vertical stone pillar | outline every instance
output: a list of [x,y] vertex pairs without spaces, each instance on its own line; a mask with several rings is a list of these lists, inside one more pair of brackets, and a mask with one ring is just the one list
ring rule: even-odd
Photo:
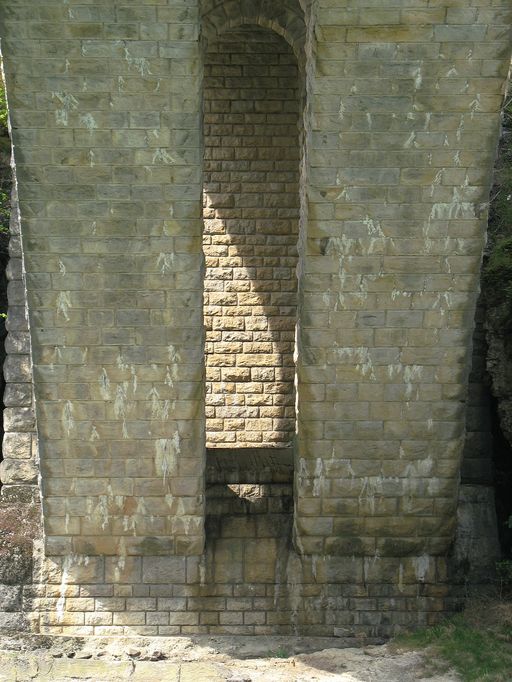
[[308,219],[304,242],[300,308],[298,450],[296,497],[296,540],[302,552],[368,556],[441,555],[453,540],[472,331],[487,216],[486,212],[499,126],[499,116],[510,57],[510,12],[504,1],[489,9],[487,1],[476,0],[465,7],[419,7],[407,0],[380,11],[364,0],[351,8],[329,0],[317,0],[316,6],[316,63],[310,81],[311,130],[307,172]]
[[37,486],[38,472],[38,456],[34,409],[33,382],[25,282],[23,272],[23,261],[18,204],[15,190],[13,190],[9,248],[10,259],[7,267],[8,287],[8,317],[6,322],[7,334],[5,343],[6,357],[3,370],[6,384],[4,394],[4,408],[3,416],[4,434],[2,448],[3,460],[0,466],[1,493],[3,500],[25,502],[37,498],[39,493]]
[[[26,271],[40,447],[46,549],[48,556],[89,555],[136,556],[200,554],[203,546],[204,390],[202,311],[201,193],[200,64],[197,2],[106,4],[53,3],[6,0],[0,8],[3,53],[11,111]],[[20,356],[7,361],[11,379],[19,382]],[[13,284],[14,303],[21,294]],[[10,432],[17,429],[14,413]]]

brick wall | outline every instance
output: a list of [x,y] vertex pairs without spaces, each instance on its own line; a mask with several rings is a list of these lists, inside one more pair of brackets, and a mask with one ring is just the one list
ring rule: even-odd
[[296,317],[299,146],[298,141],[299,100],[297,60],[288,44],[272,32],[251,27],[226,36],[209,47],[205,60],[204,102],[205,150],[204,181],[204,251],[206,259],[205,289],[207,446],[288,445],[295,428],[293,384],[294,376],[293,352]]

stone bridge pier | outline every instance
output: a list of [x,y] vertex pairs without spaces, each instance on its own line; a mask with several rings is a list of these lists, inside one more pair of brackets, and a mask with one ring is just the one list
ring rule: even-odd
[[476,302],[502,103],[510,61],[512,13],[509,0],[167,0],[1,0],[0,30],[17,187],[11,244],[3,461],[0,466],[3,502],[41,503],[43,530],[34,565],[15,606],[34,630],[51,634],[278,634],[387,636],[405,627],[433,622],[452,607],[447,559],[454,541]]

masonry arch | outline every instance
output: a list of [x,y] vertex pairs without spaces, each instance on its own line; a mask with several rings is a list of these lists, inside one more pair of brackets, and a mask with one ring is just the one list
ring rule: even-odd
[[227,31],[247,25],[258,26],[272,30],[286,40],[292,48],[300,64],[303,64],[306,33],[303,3],[298,0],[286,0],[278,5],[272,0],[203,0],[201,7],[201,33],[204,41],[209,42],[216,39]]

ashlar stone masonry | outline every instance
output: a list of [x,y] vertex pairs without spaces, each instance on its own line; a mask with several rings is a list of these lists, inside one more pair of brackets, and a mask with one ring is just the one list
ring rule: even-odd
[[[24,586],[23,611],[34,630],[62,634],[295,633],[387,635],[409,625],[431,622],[453,605],[448,596],[447,556],[453,541],[473,326],[492,172],[511,50],[509,0],[224,0],[90,0],[2,0],[0,30],[12,130],[21,231],[11,295],[7,381],[21,386],[10,412],[2,468],[5,485],[34,484],[38,460],[45,547],[38,553],[32,584]],[[256,115],[279,103],[287,130],[276,134],[277,118],[263,134],[280,153],[270,168],[263,141],[250,146],[247,127],[263,121],[227,120],[228,113],[243,113],[252,95]],[[243,329],[228,329],[229,284],[237,289],[236,307],[247,308]],[[230,172],[264,172],[258,191],[248,192],[248,178],[218,177],[234,157]],[[240,360],[250,348],[270,360],[268,378]],[[29,376],[33,382],[39,461],[28,435],[31,430]],[[251,56],[251,69],[231,71],[236,62],[216,60],[220,54]],[[255,414],[226,409],[270,396]],[[280,250],[266,254],[273,262],[251,265],[258,246]],[[293,463],[267,446],[292,442]],[[255,76],[271,54],[279,56],[279,69]],[[225,449],[213,463],[206,458],[206,443]],[[243,87],[259,77],[258,98]],[[229,452],[229,447],[250,443],[251,452]],[[25,296],[29,323],[19,320]],[[231,367],[251,370],[227,377]],[[269,99],[277,81],[281,97]],[[241,344],[230,354],[222,344]],[[251,334],[234,340],[233,330]],[[226,366],[214,360],[231,354]],[[221,259],[242,258],[241,266]]]
[[206,363],[207,379],[207,445],[221,444],[232,447],[252,445],[289,446],[295,429],[294,359],[297,277],[299,198],[299,83],[297,61],[290,46],[274,33],[249,27],[244,31],[226,33],[222,41],[210,46],[205,58],[204,96],[205,144],[204,184],[205,252],[206,261],[205,292]]

